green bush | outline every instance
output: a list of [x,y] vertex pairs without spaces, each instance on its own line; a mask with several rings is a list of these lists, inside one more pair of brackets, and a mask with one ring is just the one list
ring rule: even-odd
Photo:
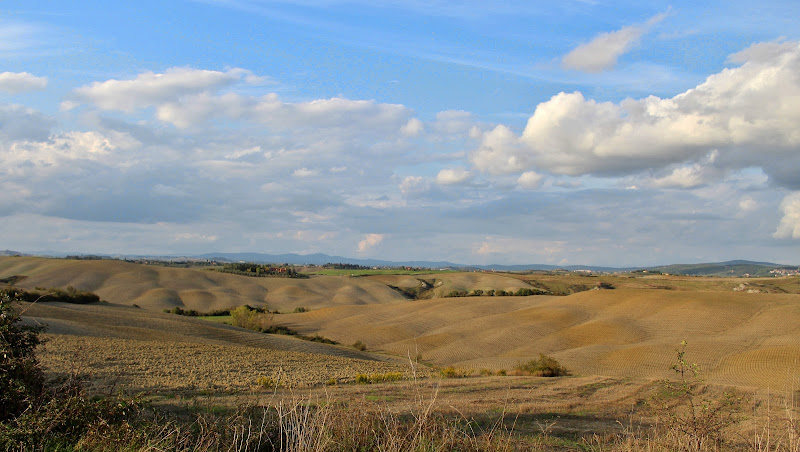
[[516,374],[523,375],[529,375],[545,377],[555,377],[568,375],[569,373],[555,358],[542,354],[540,354],[538,359],[536,359],[523,363],[518,364],[514,369]]
[[11,287],[0,290],[0,296],[8,296],[9,299],[28,302],[33,302],[37,301],[46,302],[60,302],[76,304],[85,304],[101,302],[100,297],[94,293],[79,290],[72,286],[67,286],[65,290],[57,288],[49,289],[37,288],[37,290],[44,290],[45,293],[20,289]]
[[41,326],[19,325],[20,318],[12,303],[16,300],[7,292],[0,294],[0,422],[13,418],[34,407],[42,395],[45,379],[35,354],[36,347],[42,342],[38,335],[45,329]]
[[39,335],[45,328],[41,326],[19,325],[20,317],[12,304],[15,300],[7,292],[0,294],[0,450],[49,450],[72,449],[68,445],[75,444],[89,433],[107,429],[123,430],[128,425],[126,419],[141,408],[138,401],[118,398],[87,398],[80,380],[71,378],[59,383],[46,381],[35,354],[36,347],[42,342]]

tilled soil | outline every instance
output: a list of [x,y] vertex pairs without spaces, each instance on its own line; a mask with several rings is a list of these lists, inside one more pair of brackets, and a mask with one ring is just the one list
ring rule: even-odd
[[259,377],[265,377],[273,383],[286,387],[297,387],[354,381],[357,375],[396,372],[411,374],[409,361],[360,351],[347,347],[304,341],[292,337],[263,334],[202,320],[114,305],[74,305],[58,303],[37,303],[23,306],[25,322],[47,324],[47,341],[39,352],[40,360],[49,373],[56,375],[73,374],[88,376],[98,390],[113,388],[133,391],[164,392],[187,391],[242,391],[256,388]]

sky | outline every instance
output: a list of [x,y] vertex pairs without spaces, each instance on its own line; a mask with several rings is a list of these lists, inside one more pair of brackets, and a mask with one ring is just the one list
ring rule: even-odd
[[792,1],[618,1],[588,0],[491,2],[395,0],[224,0],[136,2],[6,0],[0,4],[0,248],[26,252],[69,252],[119,254],[197,254],[211,252],[314,253],[391,260],[443,260],[467,264],[527,264],[637,266],[744,259],[800,264],[800,2]]

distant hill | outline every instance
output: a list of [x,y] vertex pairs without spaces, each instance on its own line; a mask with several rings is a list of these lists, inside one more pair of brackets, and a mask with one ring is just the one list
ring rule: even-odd
[[777,269],[798,269],[798,266],[790,266],[766,262],[758,262],[742,260],[734,260],[725,262],[713,263],[685,264],[678,264],[656,267],[647,268],[647,270],[680,275],[703,276],[731,277],[754,276],[772,276],[771,271]]
[[[183,260],[214,260],[222,262],[287,263],[293,265],[323,265],[329,263],[339,263],[352,264],[370,267],[402,267],[447,268],[463,270],[522,272],[520,271],[580,271],[584,270],[599,273],[619,273],[643,270],[681,275],[729,277],[758,276],[772,276],[771,271],[777,269],[799,269],[800,265],[789,265],[758,261],[736,260],[721,262],[686,264],[679,264],[645,267],[620,267],[579,265],[559,266],[544,264],[531,264],[509,265],[500,264],[482,265],[474,265],[455,263],[447,261],[393,261],[377,259],[363,259],[317,253],[313,254],[302,254],[290,253],[284,254],[212,252],[198,255],[147,255],[99,254],[95,256],[117,259],[148,259],[168,261]],[[32,255],[60,257],[82,255],[80,253],[39,252]],[[27,256],[31,255],[15,251],[5,250],[0,252],[0,256],[22,255]]]

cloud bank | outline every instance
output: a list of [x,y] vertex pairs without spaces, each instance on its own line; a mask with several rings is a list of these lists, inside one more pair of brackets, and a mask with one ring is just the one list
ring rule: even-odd
[[719,173],[756,166],[762,168],[776,184],[792,189],[800,189],[800,131],[796,126],[800,120],[800,78],[800,46],[796,43],[776,45],[772,43],[755,45],[734,56],[744,64],[710,76],[701,84],[674,97],[664,99],[653,96],[641,99],[627,99],[618,103],[600,102],[585,98],[581,92],[560,93],[537,106],[520,137],[501,125],[483,134],[482,145],[471,154],[471,161],[479,170],[492,174],[519,173],[528,170],[545,170],[554,174],[569,175],[621,176],[646,172],[664,173],[654,181],[655,185],[693,187],[719,177]]

